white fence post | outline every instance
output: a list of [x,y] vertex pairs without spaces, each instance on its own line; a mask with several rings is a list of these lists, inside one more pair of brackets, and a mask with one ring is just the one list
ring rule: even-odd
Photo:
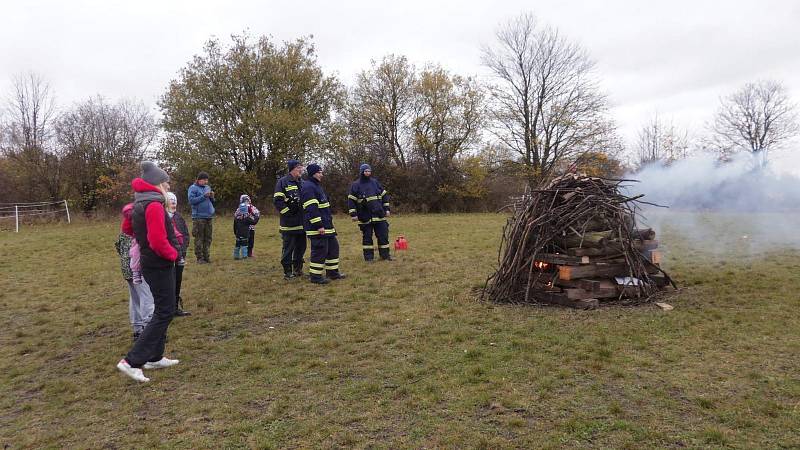
[[19,231],[19,216],[18,205],[15,205],[15,214],[16,230],[17,234]]
[[67,201],[65,198],[64,203],[65,205],[68,222],[69,223],[71,223],[70,215]]

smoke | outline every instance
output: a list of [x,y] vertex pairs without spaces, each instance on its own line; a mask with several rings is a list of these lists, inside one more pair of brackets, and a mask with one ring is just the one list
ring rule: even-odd
[[719,255],[734,251],[752,255],[782,249],[800,249],[800,175],[800,154],[785,152],[776,156],[767,167],[761,169],[752,156],[746,153],[737,154],[730,162],[721,163],[712,155],[702,155],[675,162],[668,166],[655,164],[626,177],[641,180],[628,186],[628,194],[646,194],[642,200],[669,207],[668,209],[647,207],[642,212],[647,226],[653,227],[659,235],[685,239],[694,249]]
[[728,163],[720,163],[713,155],[703,155],[677,161],[670,166],[652,165],[631,176],[641,181],[631,188],[646,195],[646,200],[680,210],[700,211],[706,210],[749,213],[760,212],[795,211],[800,205],[800,178],[791,170],[796,161],[785,157],[778,162],[774,162],[765,168],[760,168],[754,158],[745,153],[739,153]]

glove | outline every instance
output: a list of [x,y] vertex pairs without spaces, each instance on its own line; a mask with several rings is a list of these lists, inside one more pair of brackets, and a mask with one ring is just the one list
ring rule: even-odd
[[288,197],[287,198],[285,202],[286,206],[289,208],[291,213],[295,214],[299,212],[301,207],[299,197],[293,195]]

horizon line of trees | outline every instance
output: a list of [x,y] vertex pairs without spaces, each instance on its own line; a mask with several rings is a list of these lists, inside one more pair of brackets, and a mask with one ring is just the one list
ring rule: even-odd
[[159,99],[160,119],[140,101],[124,99],[113,102],[99,95],[60,109],[46,80],[32,73],[16,77],[0,114],[0,199],[4,202],[70,198],[86,214],[130,201],[129,181],[138,174],[138,161],[154,157],[171,173],[175,192],[184,191],[201,169],[210,173],[219,200],[235,202],[244,191],[269,203],[275,179],[285,173],[285,160],[293,158],[325,164],[328,190],[335,204],[341,206],[360,163],[370,163],[401,209],[416,211],[494,210],[507,203],[509,197],[564,171],[577,170],[610,178],[655,163],[668,164],[701,149],[716,151],[723,160],[739,150],[752,153],[765,167],[768,153],[798,134],[797,110],[783,85],[769,80],[750,83],[720,101],[719,109],[703,141],[691,141],[686,131],[657,115],[643,125],[626,162],[625,147],[610,114],[607,96],[600,89],[595,64],[584,48],[527,13],[498,26],[494,41],[481,49],[482,62],[492,75],[488,83],[452,72],[435,63],[416,66],[404,56],[390,54],[371,62],[348,87],[322,70],[311,38],[278,43],[265,36],[233,35],[227,45],[214,37],[184,66]]

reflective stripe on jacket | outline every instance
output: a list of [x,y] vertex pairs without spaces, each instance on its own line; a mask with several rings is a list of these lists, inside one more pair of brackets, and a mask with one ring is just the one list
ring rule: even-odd
[[351,217],[357,217],[360,224],[366,224],[372,222],[385,221],[386,214],[390,209],[390,197],[379,181],[371,177],[366,177],[362,176],[352,183],[348,197],[348,211]]
[[280,224],[279,231],[284,233],[295,234],[300,234],[304,233],[303,222],[303,211],[301,199],[301,189],[304,182],[300,179],[294,180],[291,176],[287,174],[276,182],[273,201],[276,209],[280,216]]
[[327,197],[318,180],[313,177],[303,183],[301,190],[301,196],[304,220],[303,225],[307,236],[319,236],[319,228],[325,228],[325,235],[335,235],[336,232],[333,224],[333,220],[329,202]]

